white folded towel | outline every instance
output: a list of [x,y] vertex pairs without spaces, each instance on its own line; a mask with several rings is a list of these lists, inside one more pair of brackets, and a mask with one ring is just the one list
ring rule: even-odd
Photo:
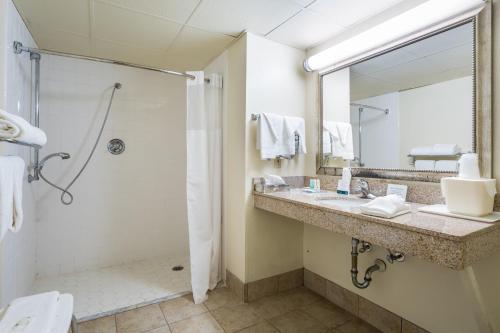
[[352,131],[352,127],[350,123],[344,122],[329,122],[324,122],[323,126],[324,130],[328,131],[331,137],[332,149],[332,156],[336,157],[340,157],[346,160],[353,160],[354,158],[353,142]]
[[287,185],[283,178],[281,176],[275,175],[265,175],[264,178],[265,185],[276,186],[283,185]]
[[20,298],[13,301],[7,308],[4,315],[0,321],[0,332],[5,333],[52,333],[52,329],[56,317],[59,294],[59,292],[54,291]]
[[[290,157],[298,153],[306,154],[305,123],[303,118],[283,116],[269,113],[261,113],[257,127],[257,142],[256,146],[260,153],[262,160],[271,159],[282,156]],[[299,135],[299,151],[296,152],[295,145],[295,135]]]
[[391,194],[384,197],[378,197],[368,203],[361,205],[360,209],[363,214],[386,218],[389,218],[404,214],[410,211],[410,206],[404,202],[403,198],[395,194]]
[[423,146],[419,147],[415,147],[410,150],[410,155],[415,156],[427,156],[432,155],[433,149],[433,147],[431,146]]
[[18,232],[23,224],[22,196],[23,178],[25,165],[24,160],[16,156],[0,156],[0,240],[2,239],[7,231]]
[[[285,116],[284,119],[284,136],[285,136],[283,141],[287,143],[288,149],[288,155],[292,156],[296,154],[307,154],[306,144],[305,127],[305,123],[304,119],[299,117]],[[295,138],[296,134],[299,138],[299,142],[298,151],[296,151]]]
[[435,170],[440,171],[447,171],[454,172],[458,171],[458,161],[454,160],[437,160],[435,166]]
[[432,149],[432,155],[446,156],[450,155],[456,155],[460,153],[461,152],[461,148],[456,144],[435,144]]
[[435,170],[435,160],[416,160],[415,163],[415,169],[418,170]]
[[435,144],[432,146],[425,146],[412,148],[410,151],[410,155],[415,156],[453,156],[458,154],[461,152],[461,148],[455,144]]
[[23,118],[10,113],[0,109],[0,138],[15,139],[19,141],[32,144],[36,144],[42,146],[46,144],[47,140],[46,134],[40,129],[32,125]]
[[56,313],[50,333],[67,333],[70,326],[73,313],[74,303],[73,296],[70,294],[61,294],[59,297],[56,310]]

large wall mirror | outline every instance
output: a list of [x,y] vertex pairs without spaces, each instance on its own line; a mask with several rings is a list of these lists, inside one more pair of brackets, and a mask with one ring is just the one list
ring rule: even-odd
[[457,162],[463,152],[477,152],[476,127],[476,47],[475,20],[471,20],[424,37],[378,55],[320,75],[321,132],[319,161],[322,168],[336,169],[347,166],[363,171],[386,170],[431,173],[456,173]]

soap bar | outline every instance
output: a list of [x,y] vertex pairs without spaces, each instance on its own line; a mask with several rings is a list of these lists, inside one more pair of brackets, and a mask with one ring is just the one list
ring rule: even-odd
[[484,216],[492,213],[496,191],[496,179],[463,179],[456,177],[446,177],[441,179],[441,185],[442,193],[445,199],[447,210],[452,213],[472,216]]

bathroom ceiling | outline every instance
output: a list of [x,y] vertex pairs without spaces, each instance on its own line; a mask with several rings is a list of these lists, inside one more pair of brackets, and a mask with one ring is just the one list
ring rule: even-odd
[[13,0],[37,43],[39,48],[124,61],[181,71],[201,69],[226,48],[245,30],[297,48],[306,49],[325,41],[370,18],[398,4],[414,0],[210,0]]
[[440,34],[355,65],[351,67],[351,100],[358,100],[387,93],[415,88],[472,75],[473,67],[473,33],[472,24],[467,24]]

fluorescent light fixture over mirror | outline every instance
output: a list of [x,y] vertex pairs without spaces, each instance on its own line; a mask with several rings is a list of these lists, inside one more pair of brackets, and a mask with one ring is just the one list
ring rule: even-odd
[[310,57],[304,61],[304,67],[306,71],[337,68],[365,57],[432,32],[463,21],[477,15],[485,6],[485,0],[429,0],[421,4],[363,32],[353,37],[338,43],[329,48]]

